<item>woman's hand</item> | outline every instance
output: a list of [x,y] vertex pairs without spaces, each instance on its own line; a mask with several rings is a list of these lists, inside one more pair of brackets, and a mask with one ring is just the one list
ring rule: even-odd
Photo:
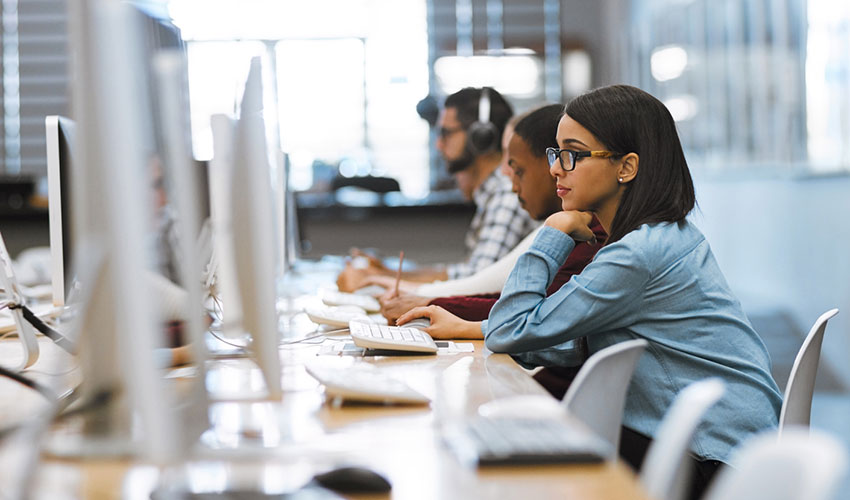
[[548,217],[544,224],[559,230],[565,233],[578,242],[585,241],[595,243],[596,239],[594,233],[589,227],[593,218],[591,213],[578,211],[560,211]]
[[395,295],[393,290],[389,290],[378,299],[381,305],[381,314],[392,324],[404,313],[416,307],[423,306],[427,306],[431,299],[401,292],[399,295]]
[[430,305],[412,309],[399,317],[396,323],[400,326],[413,319],[423,317],[431,319],[431,326],[424,330],[434,339],[458,339],[483,340],[483,334],[481,328],[481,322],[473,322],[464,320],[456,316],[439,306]]

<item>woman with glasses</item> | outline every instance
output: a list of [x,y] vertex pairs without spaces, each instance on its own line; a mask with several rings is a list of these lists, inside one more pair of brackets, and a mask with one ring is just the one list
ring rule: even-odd
[[[770,373],[769,355],[728,286],[702,233],[685,218],[696,204],[692,181],[671,114],[660,101],[635,87],[618,85],[598,89],[570,101],[557,129],[558,147],[547,152],[563,210],[549,217],[529,250],[520,257],[487,321],[474,325],[460,323],[433,307],[414,309],[399,319],[400,323],[417,316],[431,317],[431,329],[439,335],[456,328],[462,338],[478,327],[491,351],[508,353],[527,367],[557,365],[570,341],[585,336],[590,354],[625,340],[641,338],[650,342],[633,375],[625,405],[620,453],[624,460],[638,469],[659,423],[677,393],[692,382],[709,377],[720,377],[726,384],[725,396],[707,412],[691,443],[691,457],[696,467],[691,494],[697,498],[721,463],[728,461],[731,450],[750,435],[776,426],[782,397]],[[588,226],[594,213],[609,236],[591,263],[548,298],[544,291],[561,263],[579,245],[595,239]]]

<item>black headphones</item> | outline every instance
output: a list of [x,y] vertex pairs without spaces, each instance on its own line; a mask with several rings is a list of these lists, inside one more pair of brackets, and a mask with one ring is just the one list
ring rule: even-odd
[[498,129],[490,120],[490,109],[491,105],[489,91],[487,87],[482,88],[478,107],[479,113],[478,121],[472,123],[467,130],[467,147],[476,156],[491,152],[496,149],[500,140]]

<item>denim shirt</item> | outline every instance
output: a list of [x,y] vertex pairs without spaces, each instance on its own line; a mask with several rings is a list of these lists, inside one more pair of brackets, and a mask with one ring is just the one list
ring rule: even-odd
[[482,327],[487,347],[494,352],[508,353],[526,367],[564,365],[563,354],[570,352],[569,340],[586,335],[590,354],[614,344],[639,337],[650,343],[638,363],[627,394],[622,425],[651,437],[678,392],[692,382],[716,375],[727,383],[724,397],[706,413],[690,447],[698,458],[727,461],[730,451],[752,434],[776,426],[782,397],[770,373],[770,360],[764,345],[731,292],[702,233],[689,222],[646,224],[601,249],[581,274],[573,276],[561,289],[547,298],[545,292],[552,277],[576,244],[568,235],[551,227],[543,227],[528,251],[519,258],[499,299]]

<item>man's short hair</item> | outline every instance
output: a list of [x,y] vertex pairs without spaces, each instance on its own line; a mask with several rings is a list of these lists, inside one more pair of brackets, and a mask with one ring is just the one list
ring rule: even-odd
[[[444,103],[444,108],[452,108],[456,109],[458,120],[465,130],[479,119],[479,105],[482,92],[481,88],[466,87],[455,93],[448,96]],[[490,103],[490,113],[489,120],[495,127],[498,133],[495,150],[501,152],[501,138],[507,123],[514,113],[511,106],[499,92],[487,86]]]

